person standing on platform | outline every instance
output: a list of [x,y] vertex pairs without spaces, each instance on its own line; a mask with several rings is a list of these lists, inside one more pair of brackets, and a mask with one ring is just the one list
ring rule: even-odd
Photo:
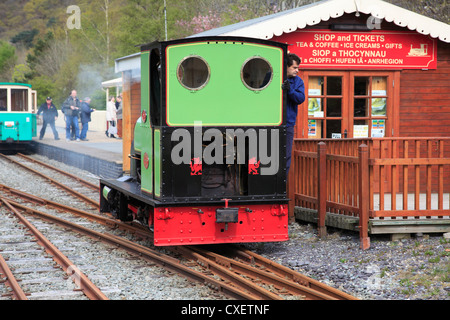
[[88,139],[86,138],[89,126],[88,124],[91,120],[91,113],[97,110],[90,107],[91,98],[87,97],[86,97],[81,104],[81,112],[80,114],[82,127],[81,131],[80,136],[81,141],[88,141]]
[[66,123],[66,141],[71,141],[71,134],[70,130],[72,125],[74,128],[76,141],[80,141],[80,135],[78,121],[78,117],[81,107],[81,103],[77,96],[77,90],[72,90],[71,94],[65,101],[62,106],[62,111],[65,115]]
[[116,109],[117,109],[116,113],[117,121],[117,134],[119,139],[123,138],[122,137],[122,97],[119,95],[117,98],[116,105]]
[[58,112],[55,106],[52,102],[52,98],[51,97],[47,97],[46,102],[43,103],[40,107],[36,115],[39,116],[42,112],[43,116],[43,124],[41,129],[40,132],[39,140],[42,140],[45,134],[46,129],[47,125],[50,125],[54,135],[54,139],[56,140],[60,140],[58,133],[55,127],[55,122],[58,117]]
[[299,66],[301,62],[300,58],[297,55],[289,53],[287,61],[287,80],[284,81],[282,87],[287,93],[287,115],[286,124],[287,134],[286,155],[286,180],[290,169],[292,149],[294,136],[294,131],[298,110],[298,105],[304,102],[305,98],[305,89],[303,80],[298,76]]
[[114,138],[116,138],[115,135],[117,132],[117,119],[116,112],[117,110],[115,104],[115,99],[112,95],[109,100],[107,104],[106,113],[107,129],[105,133],[107,137]]

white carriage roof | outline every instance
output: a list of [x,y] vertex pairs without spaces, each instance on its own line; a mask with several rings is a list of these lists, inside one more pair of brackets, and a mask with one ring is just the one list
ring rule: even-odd
[[325,0],[319,2],[266,16],[210,30],[197,34],[190,37],[211,36],[242,36],[263,39],[270,39],[275,36],[279,36],[284,33],[288,33],[329,20],[331,18],[337,18],[347,13],[360,13],[369,14],[375,17],[408,29],[413,30],[425,35],[429,35],[446,43],[450,43],[450,25],[424,16],[386,2],[379,0]]

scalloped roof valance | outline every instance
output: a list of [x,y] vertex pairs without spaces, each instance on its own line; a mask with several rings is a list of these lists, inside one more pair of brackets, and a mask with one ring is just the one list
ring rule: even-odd
[[379,0],[325,0],[319,2],[266,16],[210,30],[192,36],[190,37],[209,36],[242,36],[263,39],[270,39],[275,36],[279,36],[284,33],[288,33],[329,20],[331,18],[337,18],[347,13],[354,13],[358,12],[371,15],[377,18],[382,19],[394,23],[398,26],[414,30],[422,34],[430,36],[450,44],[450,25],[424,16],[386,2]]

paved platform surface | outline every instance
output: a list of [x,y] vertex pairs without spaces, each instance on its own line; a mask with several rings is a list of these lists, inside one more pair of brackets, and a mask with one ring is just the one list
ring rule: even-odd
[[123,154],[122,147],[122,139],[118,138],[108,138],[104,132],[94,131],[88,131],[87,136],[88,141],[66,141],[65,134],[65,128],[61,127],[56,127],[60,140],[55,140],[51,128],[47,127],[46,132],[42,140],[38,140],[41,125],[37,125],[37,137],[33,138],[36,146],[36,153],[46,156],[52,159],[66,163],[91,172],[105,178],[118,178],[122,173]]

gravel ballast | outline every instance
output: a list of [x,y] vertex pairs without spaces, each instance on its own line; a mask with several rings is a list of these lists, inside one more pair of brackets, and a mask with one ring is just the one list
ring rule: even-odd
[[[328,229],[328,236],[324,239],[319,239],[314,225],[295,222],[289,225],[290,240],[285,242],[248,244],[247,247],[262,255],[290,268],[361,299],[378,300],[403,300],[407,299],[436,300],[450,300],[450,266],[449,262],[450,242],[440,234],[426,234],[420,237],[414,235],[409,239],[391,241],[390,236],[371,236],[370,250],[359,249],[359,234],[338,230]],[[127,254],[123,254],[116,250],[110,251],[114,257],[109,258],[104,254],[97,254],[101,249],[87,250],[94,247],[92,243],[77,254],[91,260],[93,265],[106,265],[114,276],[106,278],[108,272],[96,271],[101,274],[98,286],[113,288],[110,294],[111,298],[132,300],[147,299],[191,299],[198,300],[207,299],[212,300],[225,298],[200,285],[191,283],[183,278],[170,275],[161,269],[153,266],[148,267],[145,262],[137,260],[129,260]],[[40,180],[29,175],[25,177],[11,165],[1,159],[0,168],[0,183],[56,201],[60,200],[60,195],[53,195],[51,189],[40,188]],[[87,172],[41,156],[32,156],[94,183],[98,183],[98,178]]]

